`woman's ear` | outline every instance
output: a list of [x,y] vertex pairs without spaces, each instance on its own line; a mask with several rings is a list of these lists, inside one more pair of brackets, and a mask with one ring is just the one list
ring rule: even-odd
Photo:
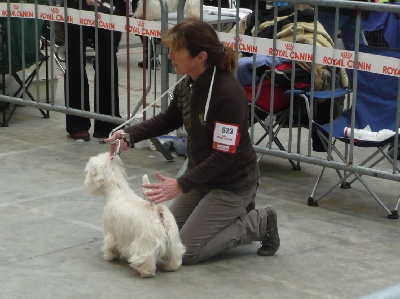
[[207,52],[203,51],[198,54],[198,59],[205,62],[207,60],[208,56]]

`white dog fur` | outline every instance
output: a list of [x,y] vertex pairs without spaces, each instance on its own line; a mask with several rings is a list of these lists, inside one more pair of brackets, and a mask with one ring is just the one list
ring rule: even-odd
[[[137,8],[134,13],[135,18],[142,19],[151,20],[149,21],[157,20],[161,19],[161,7],[160,0],[139,0],[138,3]],[[198,19],[200,16],[200,0],[186,0],[184,11],[184,15],[189,18],[189,17]],[[176,12],[177,10],[179,0],[167,0],[168,12]],[[146,16],[144,16],[143,11],[144,1],[146,1]]]
[[[105,260],[117,259],[121,256],[127,257],[131,267],[139,272],[141,277],[152,277],[155,275],[157,259],[164,259],[163,269],[167,271],[176,271],[181,265],[185,248],[180,239],[178,228],[173,215],[165,205],[153,203],[138,196],[129,186],[123,164],[119,156],[110,159],[110,154],[106,152],[90,158],[85,168],[86,175],[85,185],[92,195],[103,195],[105,199],[104,213],[103,217],[104,235],[103,256]],[[143,182],[148,182],[147,175],[143,175]]]

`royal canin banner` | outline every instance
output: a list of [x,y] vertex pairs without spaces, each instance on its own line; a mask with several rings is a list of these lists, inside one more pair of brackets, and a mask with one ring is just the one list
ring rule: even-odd
[[[161,23],[158,21],[150,21],[131,18],[127,21],[126,17],[97,13],[97,19],[95,12],[78,10],[69,8],[67,17],[64,7],[41,5],[37,5],[37,12],[34,4],[22,3],[10,3],[10,10],[8,10],[7,3],[0,3],[0,17],[36,18],[44,20],[63,22],[80,25],[96,27],[139,35],[161,38]],[[272,39],[258,38],[245,35],[241,35],[237,36],[231,33],[218,32],[219,39],[226,45],[244,52],[267,55],[307,62],[316,61],[314,63],[351,69],[354,69],[355,57],[355,52],[331,48],[317,47],[313,53],[313,45],[293,43],[276,40],[274,49],[274,43]],[[375,73],[400,77],[400,59],[369,54],[359,53],[358,58],[358,69]],[[173,23],[168,25],[172,27]]]

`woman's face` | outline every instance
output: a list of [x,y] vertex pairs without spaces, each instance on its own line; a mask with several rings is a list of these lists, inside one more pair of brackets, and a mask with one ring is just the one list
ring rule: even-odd
[[205,62],[207,58],[207,52],[200,52],[196,57],[192,57],[189,52],[186,48],[180,48],[182,49],[174,50],[170,49],[168,57],[171,60],[177,74],[186,74],[190,76],[194,81],[205,71],[206,67]]

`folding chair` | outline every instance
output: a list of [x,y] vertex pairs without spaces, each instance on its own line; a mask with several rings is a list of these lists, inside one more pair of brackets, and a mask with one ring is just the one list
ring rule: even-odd
[[[16,90],[10,96],[17,97],[22,94],[26,94],[30,100],[35,101],[35,98],[29,90],[29,87],[37,75],[37,71],[48,58],[39,51],[39,56],[37,61],[36,57],[37,49],[40,49],[40,38],[43,24],[43,20],[26,19],[12,18],[0,18],[1,49],[0,54],[0,73],[2,77],[0,84],[2,87],[0,92],[5,95],[9,95],[5,90],[5,76],[10,75],[18,85]],[[3,110],[3,120],[0,126],[6,127],[18,106],[6,103],[2,103],[1,109]],[[25,70],[36,64],[38,64],[31,73],[26,76],[20,76],[18,72]],[[44,118],[48,118],[48,112],[39,109]],[[9,115],[7,117],[7,108],[10,109]],[[42,0],[42,5],[47,2]],[[11,46],[10,50],[8,47],[9,43]]]
[[[398,113],[397,101],[399,80],[397,77],[377,74],[359,70],[357,78],[357,85],[356,100],[350,108],[346,110],[337,118],[331,123],[323,125],[314,122],[313,126],[328,153],[329,148],[329,135],[332,125],[332,138],[331,149],[344,163],[349,164],[348,157],[347,146],[351,141],[350,137],[345,136],[345,128],[351,128],[352,120],[352,115],[354,112],[354,129],[363,129],[369,125],[372,132],[378,132],[381,130],[388,129],[396,132],[396,117]],[[376,201],[388,214],[388,219],[398,219],[399,217],[397,209],[399,204],[400,196],[394,209],[390,211],[363,178],[358,173],[336,171],[340,179],[327,191],[316,198],[315,195],[322,179],[326,167],[324,167],[318,177],[308,201],[308,205],[313,206],[318,206],[318,201],[338,186],[345,189],[351,188],[351,184],[357,180],[365,187]],[[384,150],[394,144],[394,136],[385,140],[381,141],[354,140],[354,147],[375,148],[377,149],[372,153],[363,161],[358,165],[366,167],[372,168],[380,162],[385,159],[393,164],[394,160],[389,155],[393,154],[394,148],[390,149],[388,154]],[[400,58],[400,50],[396,49],[390,49],[378,48],[367,46],[360,46],[360,52],[390,57]],[[336,141],[345,142],[345,154],[342,154],[336,145]],[[344,89],[337,89],[335,96],[347,94],[351,91]],[[314,98],[326,97],[327,95],[320,94],[316,91]],[[353,71],[349,70],[349,79],[353,78]],[[396,167],[396,173],[400,173],[399,167]],[[350,183],[346,180],[354,176]],[[306,97],[311,94],[305,94]]]
[[[273,112],[270,108],[271,86],[271,71],[267,70],[261,75],[259,83],[256,86],[256,92],[254,102],[254,118],[255,124],[259,124],[265,131],[259,139],[254,144],[258,145],[268,137],[271,129],[272,138],[270,139],[281,151],[287,151],[277,136],[281,129],[288,124],[290,116],[290,98],[285,93],[290,86],[290,77],[292,66],[292,62],[282,64],[276,68],[274,92],[274,101]],[[308,91],[310,84],[310,74],[302,69],[296,69],[295,73],[299,74],[295,81],[296,88],[303,88]],[[299,105],[294,105],[294,110],[298,112],[293,116],[297,118],[298,136],[297,151],[300,152],[301,122],[301,114],[302,107]],[[248,95],[250,116],[251,118],[252,93],[251,86],[243,86]],[[288,160],[294,170],[300,170],[300,163],[290,159]],[[268,147],[271,145],[269,140],[266,145]],[[264,156],[259,155],[258,161]],[[296,80],[301,77],[301,80]]]

